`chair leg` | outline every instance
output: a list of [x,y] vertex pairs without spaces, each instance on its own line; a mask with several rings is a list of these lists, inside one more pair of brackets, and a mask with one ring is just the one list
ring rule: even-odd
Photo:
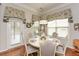
[[40,56],[40,51],[38,51],[37,54],[37,56]]

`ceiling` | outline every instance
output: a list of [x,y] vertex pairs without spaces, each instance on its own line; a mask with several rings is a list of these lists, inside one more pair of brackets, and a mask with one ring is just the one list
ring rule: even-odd
[[[65,4],[63,3],[22,3],[22,5],[27,6],[37,11],[40,11],[41,10],[45,12],[46,11],[56,7],[62,5],[60,4]],[[41,8],[41,9],[40,10],[40,8]]]

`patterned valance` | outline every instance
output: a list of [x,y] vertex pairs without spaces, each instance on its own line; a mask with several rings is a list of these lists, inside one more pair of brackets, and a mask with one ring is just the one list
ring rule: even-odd
[[52,19],[56,20],[54,19],[60,19],[71,18],[72,17],[71,13],[71,9],[67,9],[65,10],[51,14],[52,15],[48,15],[45,17],[41,16],[41,17],[38,15],[32,15],[32,19],[35,21],[36,20],[43,20],[41,19],[52,20],[50,19],[54,20]]
[[4,19],[11,18],[18,18],[23,20],[27,19],[25,17],[25,12],[23,10],[19,10],[15,8],[6,6],[5,8],[4,15]]
[[64,10],[59,12],[57,12],[53,14],[49,15],[46,17],[48,20],[52,19],[56,20],[54,19],[60,19],[72,17],[71,14],[71,10],[69,9]]
[[32,20],[36,21],[39,20],[39,15],[32,15]]
[[32,19],[35,21],[40,20],[38,21],[42,20],[47,19],[42,16],[44,15],[32,15]]

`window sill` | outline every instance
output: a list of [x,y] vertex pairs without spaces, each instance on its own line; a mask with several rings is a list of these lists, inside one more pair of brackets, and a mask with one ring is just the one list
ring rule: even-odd
[[22,43],[19,42],[17,43],[12,43],[11,46],[17,45]]
[[20,43],[12,44],[11,43],[10,48],[12,48],[23,45],[21,42]]

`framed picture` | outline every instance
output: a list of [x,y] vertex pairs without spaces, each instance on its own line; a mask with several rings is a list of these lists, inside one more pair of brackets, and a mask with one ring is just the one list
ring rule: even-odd
[[73,21],[72,17],[69,17],[68,21],[69,23],[73,23]]
[[79,31],[79,23],[75,23],[74,25],[74,29],[75,31]]

